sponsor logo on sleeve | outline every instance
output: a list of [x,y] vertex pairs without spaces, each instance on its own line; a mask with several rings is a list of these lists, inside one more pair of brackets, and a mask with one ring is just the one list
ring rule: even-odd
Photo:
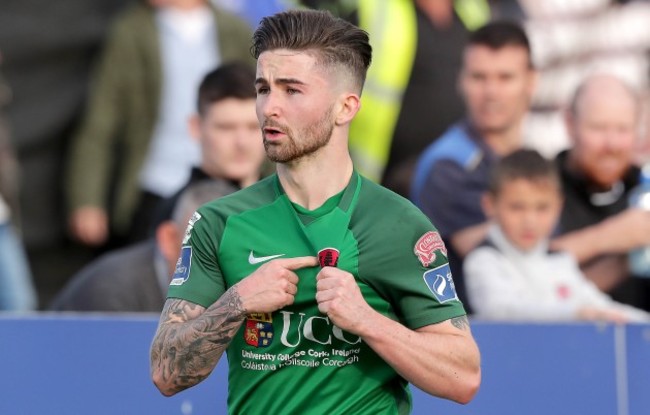
[[194,212],[191,218],[185,231],[184,237],[182,241],[182,244],[186,244],[189,240],[191,236],[191,232],[195,223],[199,220],[201,219],[201,215],[197,212]]
[[181,252],[178,261],[177,261],[175,269],[170,285],[181,285],[186,282],[190,275],[191,262],[192,252],[192,246],[185,246],[181,248]]
[[449,264],[445,264],[441,266],[427,271],[422,275],[427,286],[439,303],[445,303],[445,302],[458,299]]
[[447,250],[438,232],[429,231],[419,238],[414,247],[414,252],[424,267],[427,267],[435,261],[436,257],[436,252],[440,252],[447,258]]
[[244,338],[246,343],[257,348],[262,347],[267,347],[272,343],[274,332],[272,321],[272,313],[250,313],[247,317],[244,333]]

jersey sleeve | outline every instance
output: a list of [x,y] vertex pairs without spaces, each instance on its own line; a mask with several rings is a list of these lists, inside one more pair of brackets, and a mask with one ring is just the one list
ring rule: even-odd
[[195,303],[207,308],[215,302],[225,291],[225,284],[218,259],[218,235],[221,235],[224,227],[222,219],[208,208],[204,207],[195,212],[188,224],[183,241],[179,258],[168,291],[167,298],[178,298]]
[[385,212],[386,216],[382,221],[369,224],[372,228],[372,237],[361,237],[359,251],[359,273],[361,278],[392,305],[393,311],[406,327],[413,329],[440,322],[467,314],[456,293],[452,275],[447,258],[447,251],[438,232],[428,219],[412,204],[402,203],[394,213]]

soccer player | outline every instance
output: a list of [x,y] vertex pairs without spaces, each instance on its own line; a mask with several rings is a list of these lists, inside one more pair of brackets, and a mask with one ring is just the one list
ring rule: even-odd
[[410,202],[356,174],[348,150],[348,126],[359,109],[359,98],[371,56],[367,33],[326,12],[301,10],[281,13],[263,19],[253,38],[253,51],[257,61],[257,112],[268,157],[277,163],[277,173],[226,198],[202,206],[191,219],[151,350],[151,369],[154,382],[164,395],[172,395],[198,383],[210,374],[225,350],[229,354],[229,409],[230,413],[405,414],[411,410],[408,382],[433,395],[463,403],[471,401],[480,384],[480,357],[462,304],[456,296],[444,245],[430,221]]

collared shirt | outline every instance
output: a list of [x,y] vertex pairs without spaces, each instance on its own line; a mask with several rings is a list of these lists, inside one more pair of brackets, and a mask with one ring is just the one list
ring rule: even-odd
[[597,204],[593,198],[597,192],[587,178],[572,171],[568,167],[569,150],[557,154],[556,163],[559,170],[565,198],[563,209],[558,230],[560,235],[593,225],[609,217],[622,212],[628,207],[628,195],[630,190],[639,183],[640,172],[637,167],[631,165],[621,181],[623,191],[619,195],[613,194],[608,203],[601,200]]

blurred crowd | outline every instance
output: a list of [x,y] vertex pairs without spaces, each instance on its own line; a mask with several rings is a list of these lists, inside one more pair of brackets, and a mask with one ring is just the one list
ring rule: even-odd
[[198,205],[248,186],[274,171],[265,154],[255,113],[255,62],[250,53],[251,34],[261,17],[292,7],[324,8],[369,32],[374,58],[362,94],[362,109],[350,127],[350,148],[357,171],[412,201],[433,221],[445,242],[457,290],[468,311],[479,317],[496,319],[646,321],[650,307],[650,278],[629,267],[628,254],[650,244],[650,212],[629,203],[650,162],[650,0],[577,0],[231,0],[69,0],[62,4],[6,0],[0,6],[0,310],[159,311],[179,253],[185,227]]

